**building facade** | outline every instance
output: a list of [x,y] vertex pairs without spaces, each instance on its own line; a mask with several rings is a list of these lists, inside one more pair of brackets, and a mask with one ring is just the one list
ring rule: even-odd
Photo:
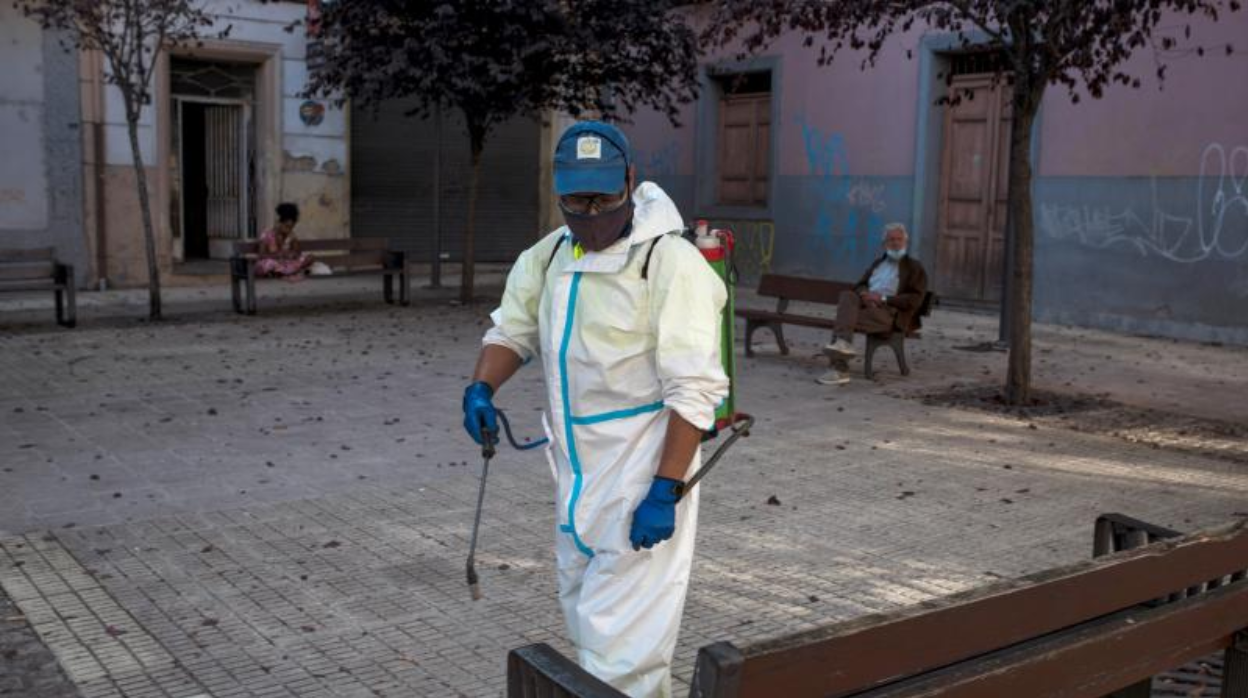
[[[153,99],[140,118],[139,141],[151,195],[159,266],[167,284],[194,283],[205,273],[222,272],[233,240],[252,237],[273,223],[275,205],[289,200],[301,208],[300,234],[310,239],[349,236],[348,123],[343,111],[328,102],[301,97],[307,79],[307,35],[301,28],[291,31],[305,17],[307,3],[213,2],[204,3],[217,22],[204,30],[202,45],[171,48],[161,53],[153,79]],[[72,50],[62,34],[45,31],[5,3],[0,6],[1,57],[8,67],[0,79],[0,124],[6,155],[0,165],[0,247],[56,247],[59,257],[74,264],[85,286],[139,286],[148,280],[132,150],[120,92],[106,81],[106,66],[99,52]]]
[[[639,113],[630,129],[642,175],[666,186],[689,218],[702,217],[729,224],[739,232],[742,271],[748,279],[764,271],[854,280],[878,252],[884,224],[901,220],[912,232],[912,249],[928,267],[935,290],[945,298],[995,308],[1001,295],[1010,112],[1009,87],[994,80],[994,55],[962,46],[957,36],[918,28],[890,40],[873,68],[859,70],[863,55],[845,52],[824,68],[817,65],[818,46],[802,47],[802,35],[785,36],[759,56],[741,62],[728,50],[704,63],[700,98],[683,112],[679,129],[657,114]],[[1248,344],[1248,123],[1242,116],[1248,108],[1248,12],[1226,14],[1218,23],[1181,16],[1163,24],[1162,32],[1177,39],[1179,49],[1140,50],[1127,67],[1144,83],[1138,90],[1114,85],[1099,101],[1086,95],[1074,104],[1064,88],[1049,87],[1034,131],[1035,315],[1040,320],[1200,340]],[[952,90],[975,93],[951,107],[936,104]],[[1157,60],[1168,65],[1164,84],[1156,79]]]
[[79,283],[84,283],[90,274],[87,242],[83,234],[83,150],[79,96],[75,87],[78,75],[77,56],[62,48],[59,34],[42,31],[37,24],[25,19],[8,3],[0,3],[0,61],[6,68],[0,72],[0,156],[0,248],[56,247],[61,258],[74,264]]
[[[305,97],[309,68],[318,59],[314,23],[320,0],[281,2],[207,0],[203,5],[217,21],[201,31],[202,45],[169,48],[160,55],[152,85],[153,99],[140,118],[139,141],[153,208],[159,268],[166,284],[218,283],[234,240],[252,238],[273,224],[276,204],[289,201],[300,207],[299,233],[303,238],[386,237],[418,262],[460,261],[467,213],[469,174],[469,142],[458,113],[416,119],[411,100],[337,109],[332,101]],[[55,247],[59,258],[74,264],[81,287],[132,287],[147,284],[147,268],[131,146],[120,91],[106,82],[106,66],[100,53],[70,49],[66,36],[43,30],[6,3],[0,3],[0,58],[8,68],[0,77],[0,137],[6,157],[0,160],[0,248]],[[493,129],[484,153],[477,216],[477,260],[487,262],[509,261],[553,225],[547,160],[553,131],[565,122],[548,114],[516,118]]]

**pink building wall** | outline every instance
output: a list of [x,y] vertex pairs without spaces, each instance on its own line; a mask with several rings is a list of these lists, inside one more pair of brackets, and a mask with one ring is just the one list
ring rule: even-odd
[[[1228,302],[1240,309],[1248,307],[1248,10],[1211,22],[1202,17],[1176,17],[1163,22],[1159,35],[1177,38],[1180,50],[1141,49],[1124,67],[1141,81],[1140,89],[1111,85],[1102,99],[1083,98],[1075,105],[1064,86],[1049,86],[1035,131],[1036,315],[1041,319],[1148,333],[1248,344],[1248,311],[1225,313]],[[772,70],[773,120],[772,194],[766,208],[728,211],[714,203],[715,91],[711,89],[681,112],[682,128],[674,128],[656,114],[639,114],[629,129],[644,173],[669,188],[688,217],[711,216],[744,228],[755,270],[852,279],[876,253],[884,222],[896,220],[911,225],[914,251],[932,268],[936,254],[935,201],[938,196],[942,110],[932,104],[942,88],[934,67],[956,43],[932,31],[917,29],[890,40],[871,69],[860,70],[861,54],[842,52],[830,66],[817,66],[818,49],[801,47],[802,36],[787,35],[752,59],[754,66]],[[708,57],[706,65],[742,67],[735,48]],[[1169,67],[1161,90],[1155,73],[1158,58]]]

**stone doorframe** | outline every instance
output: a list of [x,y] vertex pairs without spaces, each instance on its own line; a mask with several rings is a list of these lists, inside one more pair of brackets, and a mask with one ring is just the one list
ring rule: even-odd
[[[282,154],[282,111],[283,99],[281,45],[257,42],[203,39],[203,46],[174,48],[162,53],[156,70],[154,96],[157,154],[153,207],[164,235],[170,235],[173,228],[170,218],[171,176],[169,168],[173,138],[170,75],[170,57],[252,63],[257,65],[255,100],[253,119],[255,131],[256,163],[255,181],[256,193],[254,204],[258,230],[263,230],[271,219],[281,193]],[[180,246],[169,240],[172,260],[180,255]]]

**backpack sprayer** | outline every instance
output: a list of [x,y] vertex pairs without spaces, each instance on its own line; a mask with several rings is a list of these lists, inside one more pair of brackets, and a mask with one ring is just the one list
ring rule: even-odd
[[[694,228],[675,231],[696,246],[712,269],[725,285],[728,299],[721,315],[721,359],[724,371],[730,382],[729,394],[717,409],[714,427],[703,435],[704,443],[727,433],[725,440],[679,490],[678,495],[682,497],[696,486],[740,437],[748,435],[754,423],[754,417],[736,410],[736,387],[734,302],[737,273],[734,260],[735,240],[731,231],[726,229],[711,229],[706,220],[698,220]],[[475,555],[490,460],[495,454],[494,444],[497,440],[497,433],[483,429],[484,444],[482,448],[483,468],[466,569],[468,586],[473,600],[478,600],[482,597],[475,565]],[[549,442],[546,438],[521,445],[514,439],[508,419],[501,409],[496,411],[509,443],[517,450],[528,450],[542,446]],[[651,254],[658,239],[651,243],[642,274],[646,278]]]

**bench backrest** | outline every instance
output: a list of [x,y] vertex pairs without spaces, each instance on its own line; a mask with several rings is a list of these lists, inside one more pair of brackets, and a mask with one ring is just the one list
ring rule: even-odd
[[[725,641],[704,647],[699,652],[690,695],[702,698],[820,697],[891,698],[936,694],[947,698],[1028,695],[1101,696],[1230,645],[1248,626],[1248,521],[1186,536],[1118,515],[1105,515],[1096,522],[1096,550],[1122,553],[927,602],[896,613],[870,616],[741,648]],[[585,679],[575,663],[543,644],[513,650],[509,658],[509,698],[562,695],[590,698],[622,698],[620,692]],[[1248,676],[1234,677],[1229,695],[1248,695]],[[1131,549],[1150,539],[1158,542]]]
[[[389,243],[387,238],[344,238],[340,239],[329,239],[299,240],[300,250],[308,252],[335,252],[346,253],[370,251],[383,251],[389,249]],[[249,239],[234,242],[233,253],[237,256],[261,254],[260,240]]]
[[507,698],[627,698],[622,693],[592,675],[545,643],[539,643],[511,650],[508,657]]
[[833,304],[837,303],[841,292],[853,290],[855,284],[852,283],[820,279],[772,274],[766,274],[761,278],[757,292],[759,296],[772,297],[793,301]]
[[[898,686],[937,686],[951,690],[947,695],[1042,695],[1026,687],[1041,680],[1100,686],[1102,695],[1209,652],[1211,648],[1228,646],[1236,632],[1248,628],[1248,522],[1172,539],[1091,561],[973,590],[895,613],[871,616],[738,649],[727,642],[701,649],[692,694],[708,698],[739,698],[783,695],[795,698],[904,693]],[[1186,590],[1176,602],[1156,606],[1157,599],[1175,598],[1175,590]],[[1094,667],[1106,675],[1091,676],[1076,669]],[[1046,663],[1055,657],[1066,663],[1064,671]],[[1011,657],[1010,650],[1022,646],[1032,648]],[[1141,654],[1122,654],[1124,646]]]
[[50,247],[43,248],[19,249],[0,249],[0,281],[14,281],[47,280],[56,276],[55,248]]
[[[345,238],[335,239],[299,240],[300,251],[312,253],[320,261],[337,270],[347,270],[386,267],[392,264],[388,238]],[[262,256],[260,242],[256,240],[244,240],[234,242],[233,253],[235,257]]]

